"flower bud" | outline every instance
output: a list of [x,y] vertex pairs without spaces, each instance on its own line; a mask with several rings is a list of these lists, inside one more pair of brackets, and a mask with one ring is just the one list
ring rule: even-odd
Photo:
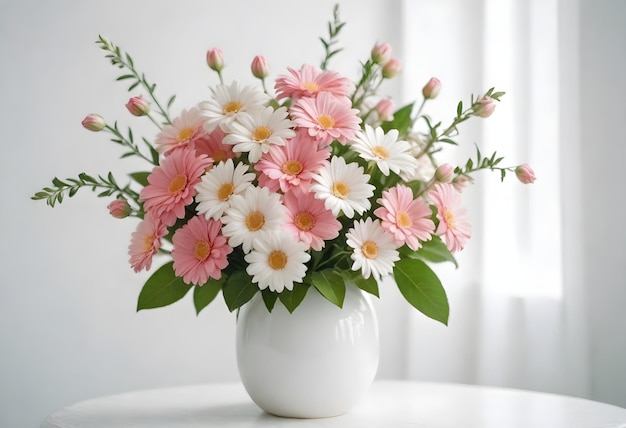
[[208,66],[213,70],[219,73],[224,67],[224,58],[222,50],[219,48],[212,48],[207,52],[206,59]]
[[259,55],[255,56],[252,62],[251,67],[252,74],[256,77],[260,79],[264,79],[269,73],[269,66],[265,57]]
[[534,172],[532,168],[526,164],[523,164],[516,167],[515,173],[520,182],[524,184],[531,184],[535,182],[536,178]]
[[371,58],[373,62],[377,64],[384,65],[391,59],[392,50],[391,46],[387,43],[379,43],[374,46],[371,52]]
[[148,103],[144,100],[142,96],[131,97],[125,106],[132,115],[137,116],[142,116],[146,115],[150,112],[150,108]]
[[401,68],[401,62],[400,60],[396,58],[392,58],[386,63],[384,65],[382,69],[382,74],[383,78],[392,78],[396,76],[399,72]]
[[424,87],[423,87],[422,91],[424,98],[429,99],[435,99],[440,91],[442,85],[440,81],[436,77],[432,77]]
[[106,124],[102,116],[95,114],[90,114],[85,117],[81,123],[83,127],[91,131],[97,132],[102,130],[105,128]]
[[393,114],[395,106],[393,101],[388,98],[383,98],[376,104],[375,108],[379,116],[382,121],[391,121],[393,118]]
[[121,219],[129,216],[131,212],[130,206],[126,200],[122,198],[118,198],[111,202],[107,207],[111,215],[115,218]]
[[494,112],[496,105],[495,100],[489,97],[485,96],[477,100],[475,105],[473,107],[475,114],[483,118],[487,118]]
[[445,183],[449,183],[453,181],[454,175],[454,168],[448,164],[442,164],[436,169],[435,174],[435,178],[438,182]]
[[462,174],[457,176],[453,179],[452,184],[458,192],[462,192],[467,186],[469,183],[470,185],[472,181],[470,177]]

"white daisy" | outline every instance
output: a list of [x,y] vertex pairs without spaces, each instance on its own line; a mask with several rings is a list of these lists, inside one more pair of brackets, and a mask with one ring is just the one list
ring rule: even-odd
[[305,275],[307,268],[305,264],[309,261],[310,256],[306,251],[306,245],[293,239],[293,237],[289,232],[278,230],[273,232],[260,232],[255,240],[253,250],[244,257],[248,265],[246,269],[247,273],[253,277],[252,281],[256,283],[261,290],[268,288],[272,291],[281,292],[285,289],[292,290],[294,282],[301,282]]
[[270,100],[270,97],[257,86],[249,85],[242,87],[238,81],[234,81],[230,86],[223,85],[219,85],[212,89],[212,96],[210,100],[202,102],[199,105],[206,119],[205,126],[206,132],[212,132],[216,127],[232,122],[242,112],[246,112],[262,106]]
[[251,186],[241,195],[233,195],[230,199],[230,207],[226,209],[225,213],[221,220],[223,224],[222,233],[229,238],[229,245],[233,247],[241,244],[245,254],[251,251],[256,234],[262,231],[277,231],[283,223],[286,208],[281,204],[279,193],[270,193],[269,188]]
[[380,170],[385,176],[389,175],[390,170],[399,175],[404,174],[413,174],[417,167],[417,162],[414,156],[410,152],[411,146],[408,141],[398,140],[398,130],[392,129],[386,135],[381,127],[373,128],[369,125],[365,125],[365,130],[358,132],[356,137],[351,146],[352,149],[359,153],[362,158],[369,161],[374,161]]
[[248,158],[250,162],[255,163],[260,159],[261,155],[268,152],[272,144],[283,146],[285,143],[285,139],[295,137],[295,131],[291,128],[295,127],[295,123],[288,119],[288,113],[286,107],[281,107],[276,110],[269,106],[268,107],[255,109],[248,112],[243,112],[239,114],[236,121],[224,126],[225,130],[228,133],[222,142],[225,144],[233,145],[233,152],[248,152]]
[[346,164],[345,158],[333,156],[328,164],[319,170],[319,173],[312,176],[316,183],[311,186],[311,190],[315,193],[315,198],[324,200],[326,209],[330,210],[336,216],[342,211],[349,218],[353,218],[355,211],[361,214],[371,207],[370,201],[367,199],[373,196],[374,186],[368,183],[370,176],[364,173],[363,168],[355,163]]
[[392,272],[395,262],[399,260],[399,256],[394,238],[383,229],[378,219],[374,220],[368,218],[364,220],[355,221],[354,226],[346,234],[346,243],[355,250],[351,256],[354,262],[352,266],[352,270],[357,270],[361,269],[363,277],[367,279],[372,276],[379,280],[383,276]]
[[196,210],[200,215],[204,215],[207,220],[211,218],[219,220],[230,205],[230,199],[232,195],[242,194],[251,184],[255,177],[255,173],[249,173],[247,164],[240,163],[235,167],[232,159],[227,160],[219,163],[209,171],[202,176],[201,182],[196,185],[196,190],[197,194],[195,199],[198,204]]

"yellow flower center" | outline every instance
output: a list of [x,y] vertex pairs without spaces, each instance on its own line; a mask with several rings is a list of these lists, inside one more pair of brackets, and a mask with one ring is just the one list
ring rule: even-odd
[[218,189],[217,194],[217,196],[220,201],[225,201],[229,199],[229,198],[232,194],[234,190],[234,185],[231,183],[225,183]]
[[195,131],[191,128],[185,128],[179,132],[177,138],[178,142],[183,142],[189,140],[192,136],[194,132]]
[[230,116],[235,114],[239,112],[243,106],[240,102],[236,101],[231,101],[227,103],[226,103],[223,108],[223,113],[226,115]]
[[308,81],[301,84],[301,88],[302,88],[312,93],[316,93],[319,89],[319,85],[318,85],[314,82]]
[[385,147],[381,146],[374,146],[372,149],[372,153],[377,157],[380,159],[385,159],[389,158],[389,153],[387,149]]
[[212,154],[212,156],[213,162],[218,163],[222,161],[225,161],[227,158],[225,150],[221,149],[217,150]]
[[260,211],[255,211],[248,214],[245,220],[245,224],[250,231],[256,231],[262,228],[265,222],[264,216]]
[[261,126],[254,129],[252,135],[253,138],[256,142],[265,141],[272,135],[272,133],[271,129],[265,126]]
[[397,224],[402,228],[408,228],[412,226],[412,221],[410,217],[406,212],[402,211],[401,210],[398,214],[397,212],[396,220]]
[[284,165],[283,163],[282,169],[283,173],[291,175],[296,175],[300,173],[302,171],[303,167],[302,163],[297,160],[288,160]]
[[321,114],[317,119],[320,126],[325,129],[329,129],[334,127],[335,125],[335,121],[333,117],[329,115],[325,114]]
[[344,182],[342,181],[338,181],[334,183],[333,182],[332,191],[333,195],[339,198],[343,199],[349,196],[350,194],[350,189],[348,185]]
[[143,253],[147,253],[152,250],[153,246],[154,237],[151,233],[150,235],[146,236],[143,243],[144,243],[143,252]]
[[275,250],[270,253],[268,257],[268,263],[271,268],[275,270],[279,270],[284,268],[286,266],[288,259],[287,255],[283,251]]
[[168,187],[168,191],[173,195],[177,195],[178,194],[185,188],[187,183],[187,179],[186,175],[182,174],[179,174],[171,180]]
[[453,229],[455,228],[455,219],[454,214],[450,211],[444,208],[443,213],[443,217],[448,227],[448,228]]
[[377,257],[378,253],[378,246],[375,242],[371,241],[367,241],[361,246],[361,251],[364,256],[369,259],[373,259]]
[[201,240],[196,243],[194,250],[194,254],[197,260],[199,261],[203,261],[207,259],[211,251],[211,247],[209,243],[205,240]]
[[296,215],[294,219],[294,223],[298,229],[305,231],[311,230],[315,225],[315,217],[308,212],[301,212]]

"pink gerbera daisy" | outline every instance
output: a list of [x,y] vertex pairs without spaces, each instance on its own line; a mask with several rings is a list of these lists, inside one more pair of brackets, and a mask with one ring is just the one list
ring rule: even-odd
[[286,219],[283,227],[288,230],[300,241],[306,244],[307,248],[311,248],[319,252],[325,245],[324,241],[333,239],[337,237],[342,226],[330,210],[326,209],[323,201],[315,198],[314,194],[309,192],[304,193],[295,187],[293,190],[286,193],[283,199],[283,203],[287,210]]
[[421,246],[420,241],[426,241],[431,239],[431,235],[435,229],[434,223],[430,218],[431,214],[431,209],[422,198],[413,199],[413,194],[411,189],[404,185],[398,185],[386,191],[383,191],[382,197],[376,201],[382,205],[373,212],[381,219],[381,226],[394,237],[399,247],[405,243],[413,250],[418,250]]
[[225,134],[222,129],[218,127],[213,131],[204,135],[196,141],[195,145],[196,155],[205,154],[212,159],[213,163],[218,163],[222,161],[226,161],[228,159],[233,159],[235,156],[231,145],[224,144],[223,141]]
[[216,280],[221,278],[221,272],[228,264],[227,256],[234,250],[227,244],[227,240],[221,233],[221,221],[212,219],[207,220],[201,216],[195,216],[190,219],[188,223],[176,231],[172,239],[174,248],[171,253],[174,262],[173,266],[175,274],[182,277],[184,282],[188,284],[204,285],[210,277]]
[[299,132],[293,139],[287,140],[285,146],[272,146],[269,152],[261,157],[254,167],[257,171],[261,172],[258,179],[261,186],[267,187],[274,192],[280,189],[283,193],[297,186],[304,191],[308,191],[312,178],[312,174],[316,173],[330,156],[330,151],[323,149],[318,151],[318,145],[304,132]]
[[161,245],[161,238],[167,234],[167,228],[160,220],[153,218],[148,212],[142,221],[138,224],[137,229],[131,234],[131,242],[129,246],[128,252],[130,256],[129,262],[136,273],[143,269],[149,270],[151,266],[153,256],[157,253]]
[[163,160],[160,166],[155,167],[148,177],[149,184],[141,190],[140,200],[144,202],[145,211],[160,219],[167,226],[173,225],[177,218],[183,218],[185,214],[185,207],[191,203],[196,192],[195,187],[201,180],[201,176],[211,164],[211,159],[203,155],[197,156],[194,150],[188,149],[180,149],[173,152]]
[[155,139],[156,150],[160,153],[168,154],[172,151],[179,148],[188,147],[193,148],[195,143],[206,134],[204,127],[206,119],[201,115],[201,111],[197,106],[189,110],[183,110],[180,116],[174,119],[171,125],[164,126]]
[[437,235],[444,236],[447,248],[452,252],[461,251],[471,234],[471,225],[466,215],[466,210],[461,207],[461,195],[452,184],[448,184],[438,183],[428,194],[429,198],[432,200],[438,211],[437,216],[439,223],[436,232]]
[[359,111],[351,108],[350,100],[346,97],[337,97],[325,91],[314,98],[300,98],[291,109],[291,116],[298,126],[307,129],[310,136],[316,140],[322,147],[329,145],[333,140],[337,140],[342,144],[353,139],[360,128],[361,119],[358,115]]
[[291,75],[282,75],[277,78],[275,84],[275,89],[277,93],[276,99],[290,98],[297,99],[303,97],[308,97],[315,96],[322,92],[329,92],[336,96],[346,96],[353,89],[353,84],[348,78],[342,77],[336,72],[332,71],[324,71],[317,67],[310,65],[303,65],[299,71],[292,68],[287,68]]

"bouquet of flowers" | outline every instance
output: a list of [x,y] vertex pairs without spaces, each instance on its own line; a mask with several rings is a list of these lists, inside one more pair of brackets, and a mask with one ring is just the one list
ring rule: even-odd
[[423,86],[421,104],[411,103],[396,110],[392,100],[380,94],[381,85],[399,72],[401,64],[387,43],[375,43],[369,58],[361,64],[360,78],[353,81],[328,68],[329,60],[340,51],[337,38],[343,26],[336,7],[327,38],[321,38],[325,54],[320,66],[305,64],[276,77],[271,90],[267,88],[268,62],[262,55],[252,59],[251,72],[259,83],[224,82],[224,55],[218,47],[207,51],[207,63],[219,79],[207,100],[183,110],[174,118],[170,113],[175,97],[162,104],[156,96],[155,87],[135,66],[134,59],[102,35],[97,42],[112,64],[123,71],[117,80],[130,82],[129,93],[141,87],[147,96],[132,96],[125,106],[132,115],[145,117],[158,127],[153,142],[145,138],[138,144],[130,127],[124,134],[116,123],[108,123],[98,114],[89,114],[82,123],[86,130],[111,133],[111,141],[125,148],[122,158],[136,156],[146,160],[149,169],[129,174],[129,183],[121,186],[112,173],[95,176],[82,173],[75,178],[57,179],[32,197],[53,206],[85,187],[98,191],[98,197],[114,197],[108,207],[113,218],[140,218],[129,244],[130,266],[137,272],[151,269],[154,257],[163,253],[169,260],[153,272],[139,293],[138,310],[165,306],[181,299],[192,287],[194,303],[198,313],[221,293],[230,311],[236,310],[260,292],[269,312],[279,301],[292,313],[312,288],[341,308],[348,285],[378,296],[380,279],[391,274],[406,300],[429,317],[447,324],[449,309],[445,290],[429,263],[455,262],[454,253],[462,250],[470,237],[471,227],[461,203],[461,190],[479,170],[499,171],[502,180],[511,171],[524,183],[533,183],[535,176],[529,165],[501,166],[502,157],[479,153],[460,167],[437,163],[436,154],[444,148],[457,146],[458,125],[472,117],[487,118],[505,93],[492,89],[471,98],[467,106],[461,101],[448,127],[424,114],[425,103],[436,98],[442,83],[434,77]]

